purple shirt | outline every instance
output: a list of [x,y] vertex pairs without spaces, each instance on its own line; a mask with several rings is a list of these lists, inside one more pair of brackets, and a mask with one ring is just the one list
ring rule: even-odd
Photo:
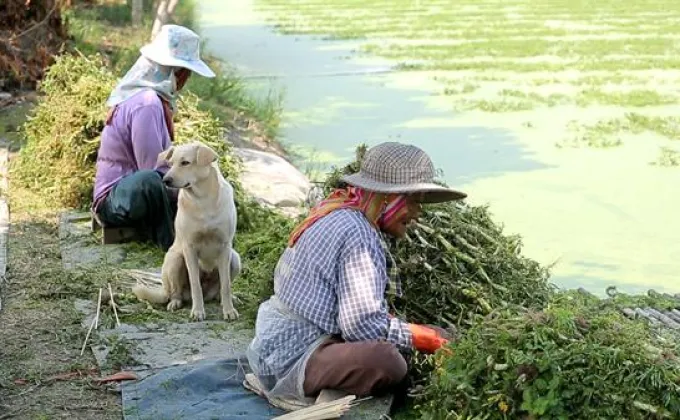
[[93,203],[93,209],[97,208],[99,204],[115,184],[122,178],[136,171],[146,169],[155,169],[162,173],[167,172],[167,165],[156,166],[158,154],[172,146],[164,115],[164,109],[160,99],[154,90],[148,89],[136,94],[119,104],[110,125],[105,126],[101,136],[101,141],[97,159]]

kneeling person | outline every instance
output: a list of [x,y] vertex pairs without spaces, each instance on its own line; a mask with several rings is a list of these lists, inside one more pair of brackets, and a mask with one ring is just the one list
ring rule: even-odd
[[173,117],[177,95],[193,72],[209,78],[215,75],[199,57],[199,37],[192,30],[176,25],[165,25],[153,41],[141,49],[141,56],[112,92],[107,102],[110,107],[101,137],[101,142],[97,157],[93,203],[92,210],[105,225],[117,227],[131,227],[145,231],[150,240],[167,252],[174,239],[173,223],[176,214],[177,190],[165,188],[161,179],[168,167],[157,162],[160,153],[170,148],[174,139]]
[[396,268],[383,239],[383,233],[399,238],[405,235],[408,224],[419,216],[422,203],[444,202],[464,198],[466,194],[434,184],[435,170],[430,158],[419,148],[389,141],[373,147],[366,154],[359,173],[347,176],[342,180],[349,186],[336,190],[310,212],[309,217],[294,230],[275,270],[273,296],[259,306],[255,336],[248,349],[249,364],[265,395],[270,398],[296,400],[308,405],[324,389],[343,391],[360,397],[388,392],[403,381],[407,372],[407,362],[403,356],[414,348],[424,352],[434,352],[447,341],[436,327],[411,324],[388,314],[385,293],[401,294]]

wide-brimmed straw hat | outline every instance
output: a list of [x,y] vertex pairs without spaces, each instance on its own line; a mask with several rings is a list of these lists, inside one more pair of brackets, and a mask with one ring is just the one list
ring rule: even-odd
[[350,185],[374,192],[394,194],[422,194],[421,203],[438,203],[463,199],[467,194],[435,183],[435,169],[431,159],[425,152],[416,146],[393,142],[384,142],[366,150],[359,173],[343,176],[341,180]]
[[196,33],[185,27],[176,25],[169,24],[163,26],[152,42],[144,46],[140,50],[141,54],[150,60],[165,66],[180,67],[188,69],[202,76],[210,78],[215,77],[215,74],[200,57],[200,38]]

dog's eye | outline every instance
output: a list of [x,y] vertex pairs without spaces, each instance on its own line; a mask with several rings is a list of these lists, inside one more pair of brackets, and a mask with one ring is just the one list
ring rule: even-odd
[[186,161],[181,161],[181,166],[185,166],[189,165],[190,162]]

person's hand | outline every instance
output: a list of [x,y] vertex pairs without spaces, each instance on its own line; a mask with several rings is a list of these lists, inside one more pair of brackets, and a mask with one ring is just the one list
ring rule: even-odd
[[[424,327],[430,328],[436,332],[439,336],[448,341],[455,340],[456,333],[456,329],[452,326],[453,333],[441,327],[431,324],[425,324]],[[395,317],[392,313],[387,313],[388,319],[394,319]]]
[[445,329],[441,327],[431,324],[425,324],[425,326],[434,330],[443,338],[449,341],[452,339],[451,334]]
[[433,353],[450,341],[444,336],[448,335],[445,330],[442,335],[437,329],[442,330],[438,327],[432,327],[427,325],[413,324],[408,324],[412,335],[412,342],[415,349],[424,353]]

